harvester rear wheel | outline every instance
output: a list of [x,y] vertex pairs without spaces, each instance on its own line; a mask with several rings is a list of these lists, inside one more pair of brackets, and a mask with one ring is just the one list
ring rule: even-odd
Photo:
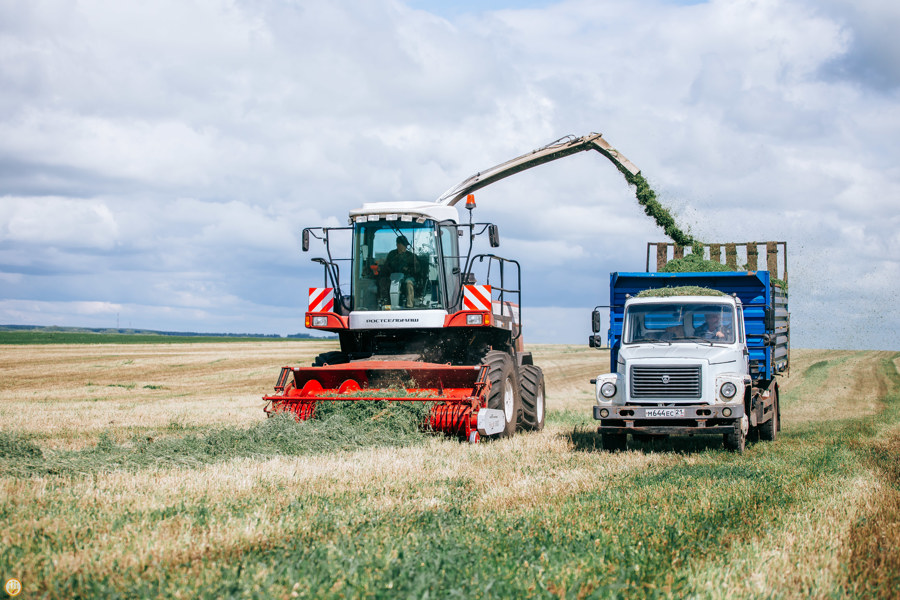
[[343,364],[348,362],[348,358],[346,354],[340,351],[332,351],[328,352],[322,353],[317,356],[312,364],[315,367],[323,366],[329,364]]
[[487,408],[504,411],[505,427],[498,437],[511,437],[515,432],[521,403],[514,365],[512,359],[509,354],[499,351],[489,351],[482,360],[482,364],[489,366],[488,375],[491,385],[490,393],[487,402]]
[[541,431],[544,426],[545,400],[545,387],[543,373],[539,367],[532,365],[523,365],[520,370],[519,375],[521,386],[520,394],[521,394],[522,411],[521,428],[530,431]]

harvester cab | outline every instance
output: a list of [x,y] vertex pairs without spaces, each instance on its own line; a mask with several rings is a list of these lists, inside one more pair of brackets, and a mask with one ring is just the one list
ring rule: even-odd
[[[474,252],[476,238],[489,237],[491,247],[499,246],[499,235],[493,223],[460,223],[456,207],[431,203],[397,202],[367,204],[350,212],[349,227],[305,229],[304,239],[321,241],[327,257],[313,259],[323,265],[325,287],[309,289],[309,311],[306,316],[306,327],[337,333],[348,359],[379,357],[457,363],[477,359],[481,350],[470,348],[472,331],[458,332],[453,328],[478,326],[489,330],[483,335],[486,344],[500,348],[515,347],[521,338],[521,297],[519,263],[488,253]],[[340,255],[331,248],[338,232],[350,232],[350,256]]]
[[[541,430],[544,423],[544,376],[523,346],[521,275],[519,262],[482,251],[484,238],[492,249],[500,245],[498,229],[494,224],[473,222],[474,191],[494,182],[537,165],[585,150],[597,150],[612,160],[622,172],[639,173],[636,167],[610,147],[597,133],[579,138],[569,137],[471,176],[432,202],[372,202],[350,212],[348,227],[304,228],[301,245],[306,252],[315,241],[324,247],[325,256],[312,259],[324,267],[323,287],[309,288],[309,307],[304,321],[308,328],[336,333],[341,349],[319,355],[311,367],[283,367],[272,396],[265,396],[267,414],[290,411],[299,419],[314,417],[317,403],[327,401],[431,401],[428,428],[475,442],[483,436],[511,436],[516,430]],[[456,204],[465,197],[469,222],[461,222]]]

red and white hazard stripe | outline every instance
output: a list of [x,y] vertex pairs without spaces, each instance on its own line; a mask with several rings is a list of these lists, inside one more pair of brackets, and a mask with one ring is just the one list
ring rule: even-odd
[[309,288],[309,307],[308,312],[333,312],[334,299],[333,288]]
[[463,308],[466,310],[485,311],[490,312],[492,307],[491,298],[491,285],[465,285],[464,290]]

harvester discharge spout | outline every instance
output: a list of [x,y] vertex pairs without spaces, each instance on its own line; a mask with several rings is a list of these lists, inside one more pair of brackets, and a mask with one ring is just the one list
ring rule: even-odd
[[640,173],[640,169],[607,142],[599,132],[578,137],[569,135],[530,152],[474,174],[444,193],[435,202],[439,204],[453,206],[463,198],[481,188],[525,170],[581,152],[595,150],[610,160],[627,179]]

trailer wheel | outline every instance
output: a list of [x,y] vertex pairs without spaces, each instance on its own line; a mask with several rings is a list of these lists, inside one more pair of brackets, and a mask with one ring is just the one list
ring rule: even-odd
[[519,392],[519,387],[516,380],[516,372],[509,354],[498,351],[489,351],[481,363],[489,367],[488,375],[491,385],[490,393],[487,402],[487,408],[504,411],[505,427],[498,437],[510,437],[515,433],[521,402]]
[[604,450],[610,452],[622,452],[627,450],[627,434],[616,434],[606,433],[601,435],[601,445]]
[[777,390],[775,392],[775,398],[772,407],[772,412],[771,419],[759,426],[759,434],[761,439],[765,441],[776,441],[777,433],[780,428],[779,419],[779,400]]
[[346,353],[339,351],[331,351],[329,352],[322,353],[317,356],[312,364],[313,367],[318,367],[330,364],[343,364],[349,362]]
[[522,407],[521,429],[540,432],[544,426],[545,402],[545,387],[543,373],[539,367],[532,365],[523,365],[520,370],[519,375],[521,387],[520,391]]

